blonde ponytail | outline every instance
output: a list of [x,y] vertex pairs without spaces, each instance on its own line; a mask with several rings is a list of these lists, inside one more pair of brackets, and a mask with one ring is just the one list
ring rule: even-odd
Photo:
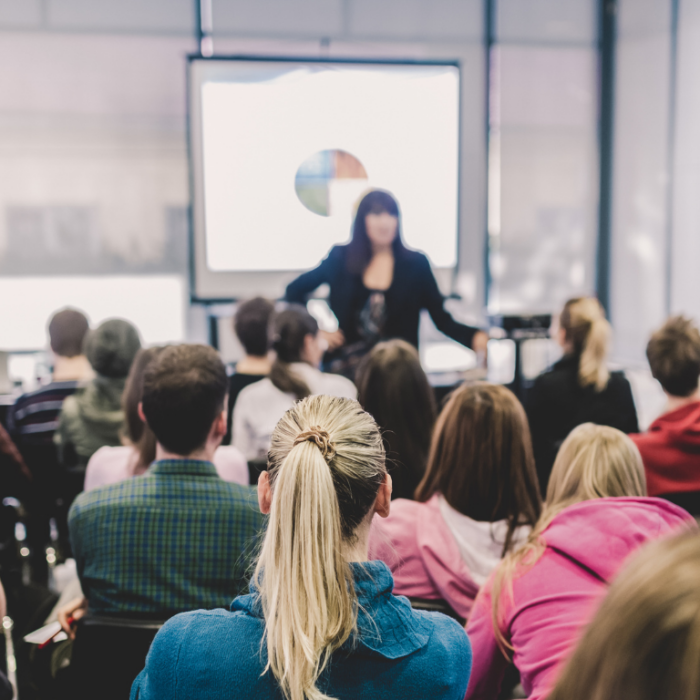
[[585,297],[571,300],[567,302],[561,315],[560,323],[565,333],[566,339],[572,346],[575,353],[580,355],[579,368],[579,381],[582,386],[593,386],[597,392],[606,389],[609,378],[609,372],[606,365],[611,330],[608,322],[605,317],[603,309],[598,300],[592,297]]
[[328,700],[316,684],[330,657],[356,631],[357,605],[351,568],[343,556],[344,544],[352,544],[355,530],[369,512],[386,472],[382,440],[375,422],[355,401],[327,396],[314,396],[297,403],[279,422],[273,435],[269,458],[269,473],[272,495],[269,522],[254,577],[260,594],[266,629],[264,643],[268,658],[266,669],[273,673],[286,700]]

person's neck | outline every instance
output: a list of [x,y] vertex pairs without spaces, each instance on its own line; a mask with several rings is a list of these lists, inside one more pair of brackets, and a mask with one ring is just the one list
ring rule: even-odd
[[53,374],[53,380],[58,382],[61,381],[81,381],[90,379],[95,375],[87,359],[84,355],[79,355],[73,357],[55,356]]
[[343,543],[342,548],[342,557],[349,563],[360,563],[368,561],[369,555],[369,537],[371,522],[371,517],[369,521],[361,523],[355,533],[355,537],[351,543]]
[[156,444],[156,461],[169,460],[185,460],[206,461],[213,462],[214,454],[216,450],[216,444],[207,444],[202,448],[187,455],[181,455],[169,451],[159,443]]
[[259,356],[247,355],[236,364],[236,373],[255,375],[265,375],[269,374],[271,367],[271,363],[269,357],[265,356]]
[[685,397],[674,396],[667,393],[667,402],[665,412],[666,413],[672,412],[692,403],[700,401],[700,389],[699,389],[689,396]]
[[382,256],[387,255],[393,256],[393,250],[392,245],[385,245],[379,246],[372,244],[371,248],[372,250],[372,257]]

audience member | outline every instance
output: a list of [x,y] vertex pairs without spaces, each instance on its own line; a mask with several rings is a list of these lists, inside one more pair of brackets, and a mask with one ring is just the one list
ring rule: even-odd
[[[86,469],[84,490],[88,491],[94,488],[143,474],[156,458],[156,438],[150,427],[144,422],[139,414],[139,406],[142,400],[144,375],[147,368],[164,351],[163,346],[139,350],[132,365],[126,384],[122,399],[122,405],[125,416],[125,434],[121,440],[126,444],[116,447],[106,446],[101,448],[91,457]],[[236,448],[229,446],[219,446],[214,453],[213,462],[220,477],[225,480],[247,485],[249,481],[248,467],[245,458]]]
[[417,502],[399,500],[392,503],[392,512],[386,521],[374,524],[370,543],[372,556],[388,563],[394,576],[396,593],[419,599],[444,599],[461,619],[468,618],[476,594],[503,556],[523,543],[540,516],[541,504],[527,420],[524,410],[515,396],[505,387],[488,384],[462,385],[453,393],[439,416],[432,442],[427,471],[416,492]]
[[123,319],[111,319],[104,322],[95,330],[88,333],[85,343],[86,355],[96,375],[88,385],[64,401],[55,438],[61,460],[69,467],[82,467],[83,472],[91,456],[103,445],[119,446],[124,417],[121,402],[127,376],[134,358],[141,346],[138,332],[133,325]]
[[404,340],[392,340],[377,344],[361,361],[356,376],[359,403],[374,417],[382,431],[387,458],[387,464],[393,485],[392,498],[413,499],[415,490],[424,475],[436,412],[435,395],[421,366],[417,350]]
[[223,441],[226,446],[231,443],[233,410],[239,394],[243,388],[264,378],[269,374],[271,366],[269,334],[270,321],[274,310],[273,302],[261,297],[256,297],[242,303],[237,309],[234,319],[234,331],[245,351],[246,355],[236,363],[234,370],[229,379],[229,393],[227,434]]
[[508,664],[507,652],[512,652],[513,663],[520,672],[523,687],[529,700],[541,700],[550,692],[561,663],[566,660],[615,575],[629,555],[645,542],[686,527],[697,529],[695,521],[682,509],[664,500],[646,497],[643,465],[637,449],[627,436],[613,428],[585,424],[575,429],[564,442],[556,459],[547,491],[546,506],[539,521],[523,547],[506,557],[477,598],[467,628],[474,650],[474,667],[467,694],[468,699],[495,698]]
[[235,599],[231,611],[191,612],[175,617],[164,626],[153,641],[145,668],[132,687],[131,699],[147,700],[175,697],[198,698],[230,697],[234,687],[236,698],[292,700],[342,698],[463,699],[472,662],[469,641],[460,626],[445,616],[413,611],[406,600],[392,596],[392,575],[382,562],[367,562],[368,537],[373,515],[387,516],[390,509],[391,479],[386,472],[384,448],[376,423],[354,400],[318,395],[301,401],[284,415],[273,433],[268,472],[261,474],[258,496],[261,510],[271,515],[249,595]]
[[297,401],[310,395],[324,394],[355,399],[357,392],[353,383],[347,379],[338,375],[322,373],[318,368],[326,348],[325,340],[320,337],[318,324],[303,306],[292,304],[274,316],[272,327],[272,347],[276,354],[269,376],[241,390],[233,414],[233,443],[244,455],[248,461],[266,459],[273,430],[284,413]]
[[76,601],[61,614],[64,622],[68,613],[88,607],[93,614],[167,617],[180,611],[226,606],[244,588],[252,544],[264,521],[255,506],[255,489],[221,480],[211,460],[226,431],[226,399],[229,383],[223,363],[213,348],[197,345],[182,345],[165,348],[144,372],[141,415],[156,437],[156,461],[142,477],[97,488],[78,497],[70,511],[69,526],[78,573],[86,600]]
[[28,512],[27,525],[27,542],[30,548],[33,576],[36,581],[45,583],[49,574],[44,550],[50,539],[50,518],[56,518],[61,545],[64,554],[69,551],[67,528],[67,513],[73,494],[64,492],[65,482],[58,461],[54,438],[64,400],[75,393],[80,383],[93,378],[93,372],[83,352],[84,341],[89,329],[88,320],[82,312],[70,307],[56,312],[48,322],[48,332],[53,368],[51,381],[37,390],[20,396],[8,413],[8,428],[32,475],[32,483],[23,500]]
[[587,422],[614,427],[626,433],[638,432],[637,414],[629,382],[621,372],[609,372],[606,363],[609,347],[610,326],[597,299],[588,297],[569,300],[565,305],[559,320],[558,341],[564,352],[563,358],[548,371],[538,377],[527,398],[527,408],[540,487],[544,495],[555,458],[560,445],[574,427]]
[[618,576],[563,673],[549,700],[699,700],[700,691],[700,536],[687,534],[675,538],[654,543],[644,548]]
[[641,454],[646,473],[648,491],[650,495],[668,495],[675,499],[691,492],[700,492],[700,392],[698,385],[700,374],[700,333],[695,325],[689,319],[680,316],[669,319],[651,338],[647,347],[647,355],[652,374],[658,380],[667,396],[666,411],[651,424],[648,433],[632,436]]

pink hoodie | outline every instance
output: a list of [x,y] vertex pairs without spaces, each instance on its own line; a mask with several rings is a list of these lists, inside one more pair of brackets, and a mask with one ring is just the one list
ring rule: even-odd
[[[645,542],[663,537],[683,527],[697,529],[697,525],[688,513],[665,500],[654,498],[603,498],[572,505],[556,516],[542,535],[547,545],[543,555],[530,569],[525,568],[513,581],[513,600],[504,591],[501,615],[506,638],[514,648],[513,660],[520,673],[523,686],[530,700],[544,698],[552,688],[561,662],[566,660],[584,627],[594,614],[611,581],[627,557]],[[474,661],[466,698],[470,700],[497,698],[507,663],[496,641],[492,624],[490,586],[489,580],[475,604],[466,630],[472,643]]]
[[375,517],[370,533],[369,558],[382,560],[388,565],[394,578],[394,594],[416,598],[445,600],[460,617],[467,620],[479,587],[471,578],[469,570],[463,561],[454,538],[439,509],[438,496],[434,495],[426,504],[398,498],[391,503],[391,515],[385,520]]

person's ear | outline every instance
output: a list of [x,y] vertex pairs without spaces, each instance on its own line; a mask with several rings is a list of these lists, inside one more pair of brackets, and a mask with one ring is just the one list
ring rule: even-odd
[[257,487],[258,498],[259,506],[261,513],[266,515],[270,513],[272,496],[269,478],[269,473],[266,471],[262,471],[259,476]]
[[226,409],[224,409],[217,417],[214,423],[214,436],[218,439],[222,438],[226,435],[227,429],[228,418]]
[[378,491],[374,507],[375,513],[384,518],[388,517],[390,513],[391,498],[392,490],[392,481],[391,476],[387,473]]
[[143,406],[142,402],[139,402],[137,409],[138,415],[141,421],[145,423],[147,423],[147,421],[145,415],[143,411]]

